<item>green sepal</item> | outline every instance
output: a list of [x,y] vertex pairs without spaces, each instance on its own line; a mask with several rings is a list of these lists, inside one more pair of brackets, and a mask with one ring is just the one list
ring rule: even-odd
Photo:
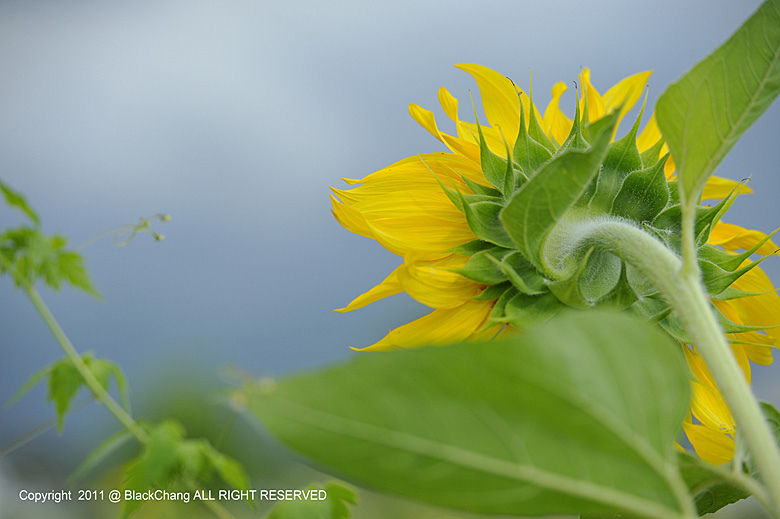
[[469,258],[464,266],[456,269],[451,269],[452,271],[477,282],[491,285],[506,282],[508,278],[500,266],[500,260],[513,251],[495,247],[494,248],[476,253]]
[[541,295],[530,295],[519,293],[513,297],[508,301],[504,310],[504,321],[520,330],[526,330],[543,323],[557,314],[564,306],[552,293],[548,292]]
[[520,127],[513,151],[513,156],[514,162],[520,166],[528,177],[546,162],[552,158],[552,154],[548,148],[531,137],[528,133],[525,124],[524,108],[521,102],[520,115]]
[[760,259],[732,272],[725,270],[718,265],[707,260],[699,260],[699,264],[702,275],[703,283],[709,294],[714,295],[719,294],[728,288],[735,281],[769,257],[760,258]]
[[732,271],[740,267],[744,261],[751,257],[757,250],[771,239],[779,230],[774,231],[749,249],[739,254],[731,254],[717,247],[710,245],[705,245],[699,248],[699,257],[711,261],[726,270]]
[[587,266],[579,280],[580,290],[583,296],[594,304],[610,294],[617,286],[621,276],[622,270],[622,262],[619,257],[609,252],[597,249],[594,252]]
[[629,173],[625,178],[622,185],[613,202],[610,213],[616,216],[623,217],[638,222],[651,222],[668,206],[670,198],[670,193],[664,173],[664,167],[669,155],[667,154],[659,161],[655,165]]
[[[579,103],[575,101],[575,116],[573,120],[573,124],[569,134],[558,150],[558,155],[568,149],[584,149],[588,148],[589,144],[585,139],[582,132],[582,126],[580,114]],[[589,128],[589,133],[593,134],[593,128]],[[587,113],[587,98],[586,100],[585,113]],[[612,135],[610,132],[610,140]]]
[[671,315],[672,309],[666,301],[658,297],[648,296],[639,299],[629,307],[629,310],[639,317],[646,321],[653,323],[659,323]]
[[488,254],[488,258],[498,266],[512,284],[522,293],[532,295],[547,292],[545,278],[538,272],[534,266],[517,251],[514,251],[500,259],[500,260]]
[[715,296],[711,296],[712,298],[717,300],[724,301],[767,294],[766,292],[762,293],[752,292],[742,290],[732,287],[728,287],[723,291]]
[[764,331],[768,329],[774,329],[780,327],[780,325],[752,326],[735,323],[723,315],[717,308],[713,307],[717,319],[724,333],[743,333],[757,331]]
[[555,296],[560,301],[568,306],[575,308],[592,308],[593,302],[589,300],[581,293],[580,280],[596,247],[591,247],[584,256],[573,275],[566,279],[553,282],[548,285],[549,289]]
[[505,291],[513,285],[508,281],[488,286],[481,294],[470,299],[477,301],[490,301],[498,299]]
[[513,193],[517,186],[523,183],[527,178],[524,174],[515,168],[512,157],[512,151],[509,147],[508,143],[504,139],[504,143],[506,148],[506,167],[504,175],[504,179],[503,192],[505,196],[509,196]]
[[622,262],[620,276],[617,283],[609,293],[599,299],[598,304],[601,306],[607,306],[618,310],[622,310],[628,308],[636,302],[638,297],[628,280],[627,273],[627,265]]
[[490,249],[495,247],[495,245],[491,243],[481,240],[475,239],[453,248],[448,251],[449,252],[470,256],[479,252]]
[[501,203],[490,201],[480,201],[470,204],[464,203],[464,213],[470,229],[477,237],[483,240],[505,248],[514,248],[513,242],[499,217],[501,212],[504,207]]
[[597,130],[592,146],[585,150],[577,149],[569,149],[556,156],[540,168],[509,200],[501,213],[500,218],[515,247],[542,273],[554,279],[569,276],[561,276],[559,269],[550,265],[548,260],[549,256],[543,249],[551,232],[558,223],[580,198],[597,173],[604,156],[618,115],[613,113],[597,122],[594,126]]
[[505,314],[506,304],[516,295],[519,294],[518,290],[511,286],[496,300],[485,324],[478,332],[481,332],[492,327],[498,323],[506,323]]
[[484,175],[490,184],[498,190],[503,192],[507,168],[507,161],[491,152],[488,147],[479,121],[477,119],[477,125],[479,137],[480,157],[481,168]]
[[[652,226],[661,231],[659,234],[664,240],[669,245],[675,250],[679,251],[680,249],[682,226],[682,214],[681,207],[679,204],[670,206],[659,214],[652,222]],[[728,199],[725,199],[718,204],[709,208],[697,206],[696,211],[695,233],[699,245],[703,245],[709,234],[708,229],[713,221],[717,218],[723,206]]]
[[679,188],[679,184],[676,179],[672,179],[667,181],[667,185],[669,189],[670,195],[670,205],[680,205]]
[[596,180],[596,189],[588,205],[592,211],[599,213],[609,213],[613,205],[615,198],[620,190],[626,176],[630,173],[642,169],[642,160],[636,145],[636,136],[643,112],[640,113],[631,129],[626,135],[610,144]]
[[469,204],[484,201],[492,201],[497,202],[501,200],[500,193],[498,197],[482,194],[463,194],[455,185],[455,189],[447,188],[439,178],[435,177],[441,188],[450,200],[460,212],[465,212],[465,208],[464,206]]
[[659,138],[659,140],[652,146],[640,154],[642,162],[644,168],[652,167],[660,160],[661,156],[660,157],[661,150],[665,142],[663,138]]
[[[546,148],[552,153],[555,153],[557,148],[556,144],[549,138],[541,127],[538,120],[537,120],[535,111],[533,108],[533,93],[531,88],[530,95],[530,102],[531,110],[530,108],[528,133],[531,138]],[[522,102],[520,104],[522,107]]]
[[501,191],[495,189],[491,187],[485,186],[474,181],[464,175],[460,175],[465,184],[469,187],[474,194],[479,195],[484,195],[500,199],[502,195]]

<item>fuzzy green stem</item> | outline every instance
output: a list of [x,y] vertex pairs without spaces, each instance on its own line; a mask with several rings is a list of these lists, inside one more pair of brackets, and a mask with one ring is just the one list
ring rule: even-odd
[[[579,231],[585,236],[580,242],[583,246],[596,244],[618,255],[645,275],[676,312],[697,350],[704,359],[742,434],[768,490],[770,510],[774,517],[780,518],[780,451],[769,426],[714,316],[707,293],[701,283],[695,252],[686,251],[688,261],[684,262],[656,238],[638,228],[620,221],[598,221],[580,226]],[[688,248],[684,237],[684,251],[692,246],[692,226],[688,226]]]

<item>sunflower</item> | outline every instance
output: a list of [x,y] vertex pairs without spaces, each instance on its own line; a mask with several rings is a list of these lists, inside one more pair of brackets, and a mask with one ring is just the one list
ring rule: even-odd
[[[362,350],[377,351],[484,339],[515,332],[554,315],[561,307],[588,307],[604,305],[627,309],[654,320],[681,343],[694,378],[690,417],[683,427],[698,456],[717,465],[733,458],[736,425],[705,364],[668,307],[618,258],[592,251],[577,259],[579,265],[567,279],[553,279],[538,262],[516,250],[496,217],[504,202],[550,159],[570,147],[586,147],[599,122],[610,115],[617,120],[605,162],[579,202],[583,210],[631,220],[679,250],[679,214],[674,165],[653,116],[639,134],[640,116],[625,136],[615,140],[616,128],[643,94],[650,71],[628,76],[601,95],[591,83],[589,69],[583,69],[579,78],[580,92],[574,119],[567,117],[558,105],[567,85],[559,81],[552,89],[552,99],[543,114],[512,81],[484,65],[457,65],[477,81],[488,125],[460,120],[458,100],[442,86],[438,94],[442,109],[457,129],[454,135],[441,132],[432,112],[413,104],[408,108],[413,119],[450,150],[407,158],[358,180],[344,179],[352,189],[333,189],[333,212],[338,222],[350,231],[375,240],[404,261],[378,285],[350,302],[341,312],[354,310],[402,291],[433,310],[427,315],[390,331],[382,340]],[[766,234],[723,222],[719,219],[737,194],[751,192],[747,187],[723,178],[710,177],[701,199],[718,201],[711,209],[702,208],[704,225],[700,230],[699,253],[704,279],[736,357],[749,382],[752,362],[766,366],[772,362],[771,347],[780,344],[780,330],[770,327],[780,317],[780,299],[768,278],[751,258],[753,254],[768,256],[778,250]]]

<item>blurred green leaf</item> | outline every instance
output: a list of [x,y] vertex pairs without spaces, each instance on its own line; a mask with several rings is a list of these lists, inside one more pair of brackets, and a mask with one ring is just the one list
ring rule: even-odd
[[33,284],[39,279],[43,279],[46,284],[57,291],[64,280],[96,297],[101,297],[91,283],[81,255],[66,248],[68,240],[58,235],[46,235],[38,228],[21,227],[7,230],[0,235],[0,253],[3,257],[0,267],[0,272],[4,272],[11,268],[17,287],[23,283]]
[[704,184],[721,160],[746,130],[769,106],[780,91],[780,0],[767,0],[724,44],[695,66],[679,80],[668,87],[658,100],[655,112],[657,123],[672,152],[680,179],[681,194],[687,200],[697,205]]
[[681,474],[689,488],[690,493],[694,499],[699,515],[713,513],[726,506],[748,497],[750,494],[735,484],[715,467],[685,452],[678,453]]
[[[168,489],[182,478],[186,481],[208,482],[215,472],[225,483],[239,490],[247,490],[250,481],[239,463],[215,449],[206,439],[186,439],[184,427],[176,421],[169,420],[145,429],[149,431],[149,439],[139,456],[127,465],[124,474],[123,489],[141,492],[157,489]],[[142,501],[124,500],[122,517],[126,517],[139,507]]]
[[0,189],[7,204],[11,207],[18,209],[30,218],[34,224],[39,225],[40,223],[39,219],[36,213],[29,205],[24,197],[19,193],[10,188],[7,184],[0,180]]
[[77,369],[69,359],[65,358],[55,364],[50,371],[49,382],[49,391],[48,398],[55,403],[57,415],[57,429],[61,432],[64,421],[66,415],[74,398],[83,384],[83,378]]
[[347,519],[352,515],[349,506],[357,503],[357,495],[355,491],[342,483],[331,482],[323,486],[316,483],[309,485],[305,490],[310,491],[324,490],[327,496],[325,500],[298,500],[280,501],[264,519]]
[[[72,401],[85,383],[81,373],[70,358],[66,357],[44,368],[33,376],[17,393],[24,393],[47,374],[49,375],[48,382],[49,391],[48,398],[55,403],[57,414],[57,429],[61,432],[65,417],[70,408]],[[82,355],[83,362],[103,388],[108,391],[112,375],[115,380],[121,394],[124,394],[125,384],[120,368],[114,363],[104,359],[95,358],[91,352],[87,352]],[[126,400],[126,396],[122,396],[123,400]]]
[[679,496],[687,492],[676,471],[675,443],[688,408],[690,383],[680,347],[655,327],[623,315],[592,311],[564,315],[538,328],[502,341],[360,355],[345,365],[281,380],[278,384],[260,384],[246,391],[250,408],[282,442],[332,470],[370,486],[449,507],[482,513],[523,515],[626,512],[667,519],[684,515]]

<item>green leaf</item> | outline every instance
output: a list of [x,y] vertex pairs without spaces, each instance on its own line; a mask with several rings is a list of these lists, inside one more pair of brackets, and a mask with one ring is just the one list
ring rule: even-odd
[[325,499],[321,500],[296,500],[282,501],[274,507],[264,519],[349,519],[351,512],[349,505],[357,504],[357,495],[355,491],[342,483],[330,482],[324,486],[315,483],[308,486],[305,491],[315,491],[315,495],[319,496],[323,495],[320,491],[324,491]]
[[46,235],[39,228],[20,227],[13,229],[9,229],[0,235],[0,253],[6,259],[0,267],[0,272],[6,271],[6,265],[13,265],[14,269],[12,273],[18,287],[22,283],[34,284],[40,278],[54,290],[58,290],[64,280],[96,297],[101,297],[91,284],[81,255],[66,248],[68,240],[58,235]]
[[601,120],[592,146],[584,150],[573,148],[568,149],[545,164],[513,195],[500,215],[500,219],[512,241],[520,252],[542,272],[553,277],[560,277],[557,266],[550,265],[550,260],[542,250],[548,237],[555,226],[579,199],[598,172],[606,151],[617,117],[617,112]]
[[77,369],[69,359],[66,358],[54,364],[50,371],[48,384],[49,388],[48,398],[54,402],[57,414],[57,426],[58,432],[62,430],[65,416],[67,413],[73,400],[84,382],[82,377]]
[[[55,403],[57,414],[57,421],[58,431],[62,430],[64,419],[74,398],[85,383],[82,375],[71,359],[66,357],[45,368],[49,375],[48,385],[49,389],[48,398]],[[122,401],[126,403],[125,384],[121,371],[115,363],[104,359],[95,358],[91,352],[87,352],[82,355],[82,360],[87,368],[104,389],[109,390],[111,377],[113,376],[119,390]],[[40,376],[40,372],[33,376]]]
[[508,340],[358,356],[345,365],[284,379],[273,386],[265,384],[246,390],[250,408],[282,442],[331,469],[370,486],[443,506],[481,513],[526,515],[625,512],[666,519],[683,517],[683,507],[678,496],[686,491],[676,475],[675,443],[689,406],[689,379],[680,348],[657,328],[619,314],[592,311],[571,313]]
[[24,213],[36,226],[41,224],[39,218],[33,209],[29,205],[24,197],[19,193],[10,188],[9,186],[0,180],[0,189],[6,202],[10,207],[18,209]]
[[728,505],[749,497],[750,494],[732,481],[728,473],[685,452],[680,452],[678,456],[680,472],[695,502],[697,510],[700,516],[705,514],[712,513]]
[[767,0],[725,43],[669,87],[659,98],[655,112],[658,125],[672,152],[680,179],[681,196],[685,200],[697,205],[705,182],[722,159],[744,132],[768,107],[780,91],[780,0]]

